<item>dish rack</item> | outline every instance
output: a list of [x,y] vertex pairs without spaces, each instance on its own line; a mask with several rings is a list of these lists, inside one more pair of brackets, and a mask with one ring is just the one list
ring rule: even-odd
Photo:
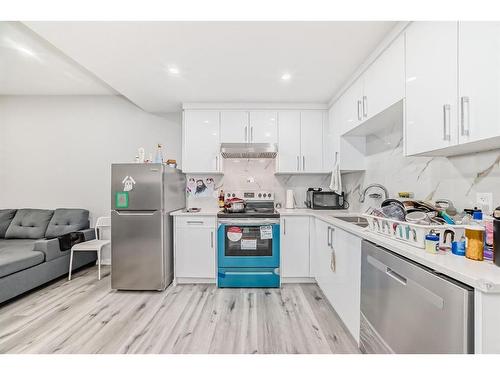
[[403,242],[415,247],[421,248],[425,248],[425,236],[432,232],[440,236],[439,248],[451,248],[451,242],[463,236],[465,232],[465,226],[445,224],[441,225],[430,225],[410,223],[368,214],[361,215],[366,218],[368,222],[368,230],[372,232],[386,236]]

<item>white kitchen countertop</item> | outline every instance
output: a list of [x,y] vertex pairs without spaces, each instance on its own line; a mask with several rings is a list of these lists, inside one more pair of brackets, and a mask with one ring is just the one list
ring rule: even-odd
[[211,209],[201,209],[201,211],[197,212],[188,212],[184,209],[179,210],[175,211],[170,214],[172,216],[216,216],[217,214],[220,210],[220,208],[215,208]]
[[[462,282],[483,292],[490,293],[500,293],[500,268],[490,262],[484,261],[481,262],[470,260],[464,257],[454,255],[450,252],[445,253],[441,252],[436,255],[427,253],[422,249],[411,246],[400,241],[389,238],[379,234],[372,233],[365,228],[359,227],[351,223],[339,220],[335,217],[344,216],[360,215],[360,213],[347,210],[315,210],[303,208],[291,209],[283,209],[277,209],[282,217],[289,216],[308,216],[320,219],[361,238],[365,239],[423,265],[443,274]],[[220,209],[215,208],[213,209],[203,209],[198,213],[187,212],[183,209],[171,213],[172,216],[216,216]]]
[[300,209],[279,209],[280,216],[311,216],[320,219],[333,225],[403,256],[443,274],[469,285],[483,292],[490,293],[500,293],[500,268],[490,262],[484,261],[476,261],[470,260],[464,257],[454,255],[450,252],[441,252],[437,255],[426,253],[424,249],[418,248],[408,245],[403,242],[374,233],[365,228],[359,227],[351,223],[340,220],[334,217],[345,216],[360,215],[360,213],[344,210],[322,210]]

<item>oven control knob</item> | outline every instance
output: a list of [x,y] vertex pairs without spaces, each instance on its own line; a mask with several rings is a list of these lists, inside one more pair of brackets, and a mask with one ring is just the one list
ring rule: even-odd
[[235,193],[232,193],[232,197],[235,197]]
[[268,198],[271,198],[271,193],[268,193]]
[[260,199],[262,197],[262,193],[259,193],[258,196]]
[[227,193],[227,197],[230,197],[232,195],[229,193]]

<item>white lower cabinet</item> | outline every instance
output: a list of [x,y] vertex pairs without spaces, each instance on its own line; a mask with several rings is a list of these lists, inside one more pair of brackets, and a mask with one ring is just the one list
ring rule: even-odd
[[310,220],[308,216],[286,216],[281,218],[281,239],[280,243],[281,251],[281,275],[285,278],[301,278],[310,277],[310,259],[309,236],[309,224]]
[[319,286],[354,338],[359,344],[360,314],[360,293],[361,271],[361,242],[360,238],[321,220],[316,219],[315,247],[311,251],[312,271]]
[[175,279],[182,278],[211,279],[215,280],[216,274],[215,262],[216,256],[216,221],[214,217],[206,216],[181,216],[175,218],[175,235],[174,239],[175,255]]

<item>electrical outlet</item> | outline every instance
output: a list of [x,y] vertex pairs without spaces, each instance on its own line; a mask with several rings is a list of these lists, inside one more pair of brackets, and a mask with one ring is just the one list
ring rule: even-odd
[[476,193],[476,202],[477,206],[487,213],[489,214],[492,212],[493,208],[493,198],[492,193]]

